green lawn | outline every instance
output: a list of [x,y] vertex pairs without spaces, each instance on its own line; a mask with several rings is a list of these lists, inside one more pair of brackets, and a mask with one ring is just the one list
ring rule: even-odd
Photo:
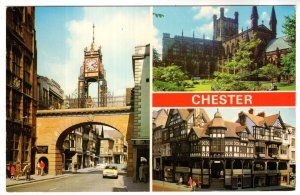
[[[296,89],[296,87],[295,83],[287,84],[289,83],[274,83],[277,87],[279,92],[280,91],[295,91]],[[271,82],[262,82],[262,86],[266,87],[270,87],[271,86]]]
[[[200,83],[198,84],[194,84],[194,87],[192,88],[185,88],[185,91],[211,91],[211,85],[212,81],[210,80],[202,80],[198,81]],[[194,83],[190,80],[185,81],[191,84]]]
[[[211,91],[211,87],[212,81],[210,80],[201,80],[200,79],[199,84],[194,84],[194,87],[190,88],[185,88],[185,91]],[[278,91],[294,91],[296,90],[296,86],[295,83],[290,84],[286,83],[275,83],[276,86],[277,84]],[[270,88],[271,84],[271,82],[261,82],[263,87],[267,89]],[[190,80],[185,80],[190,84],[194,83]]]

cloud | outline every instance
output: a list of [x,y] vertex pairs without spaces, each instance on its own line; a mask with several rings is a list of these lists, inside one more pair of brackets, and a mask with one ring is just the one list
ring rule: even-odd
[[261,14],[260,18],[262,18],[260,19],[264,21],[264,24],[268,24],[270,20],[270,18],[269,14],[265,11],[264,10]]
[[[103,62],[106,73],[106,78],[108,86],[108,90],[114,93],[114,95],[124,95],[127,87],[133,87],[132,55],[134,52],[134,46],[149,44],[153,34],[151,29],[152,23],[150,16],[149,9],[136,7],[132,8],[118,7],[88,7],[83,9],[83,16],[81,19],[68,21],[65,26],[69,36],[66,41],[67,47],[69,51],[62,63],[53,63],[49,62],[49,65],[55,73],[49,73],[62,87],[66,95],[67,94],[71,94],[77,89],[80,67],[83,63],[84,55],[84,48],[90,46],[92,42],[93,30],[92,26],[95,25],[95,42],[97,47],[102,46]],[[97,96],[97,90],[92,86],[91,95],[95,97]]]
[[152,41],[153,45],[153,48],[155,48],[159,54],[162,54],[162,38],[157,28],[153,25],[153,37]]
[[[214,14],[216,14],[218,18],[220,15],[220,8],[222,7],[208,6],[202,6],[200,7],[193,7],[192,9],[197,11],[197,13],[198,14],[194,15],[194,20],[199,20],[203,18],[207,19],[211,19]],[[229,9],[227,8],[224,9],[224,14],[228,13]]]
[[202,35],[205,34],[206,38],[214,36],[213,35],[213,21],[209,22],[211,23],[207,23],[200,26],[196,28],[196,30],[199,34],[200,32],[201,39],[202,37]]

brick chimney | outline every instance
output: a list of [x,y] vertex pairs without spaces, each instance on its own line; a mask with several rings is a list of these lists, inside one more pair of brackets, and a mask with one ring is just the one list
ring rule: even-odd
[[266,113],[265,112],[261,112],[257,114],[257,116],[264,117],[265,117]]

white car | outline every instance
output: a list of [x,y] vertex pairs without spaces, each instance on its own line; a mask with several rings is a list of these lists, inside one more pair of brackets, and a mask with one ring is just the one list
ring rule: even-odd
[[111,177],[118,178],[118,170],[116,166],[110,165],[108,165],[104,168],[103,173],[103,178],[107,177]]

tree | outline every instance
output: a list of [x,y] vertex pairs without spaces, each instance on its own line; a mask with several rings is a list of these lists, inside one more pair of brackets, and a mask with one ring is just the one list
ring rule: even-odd
[[272,64],[268,64],[260,68],[258,72],[259,72],[259,77],[266,78],[270,79],[272,84],[273,84],[273,79],[279,76],[281,73],[280,69],[276,66]]
[[294,77],[296,72],[295,62],[296,54],[296,16],[295,13],[292,17],[288,16],[285,17],[285,21],[283,26],[284,30],[283,31],[287,36],[286,35],[286,40],[290,46],[289,53],[281,58],[281,64],[283,65],[281,69],[283,73],[284,74],[289,77],[288,78],[289,82],[291,82],[291,77]]
[[168,91],[180,91],[184,90],[183,83],[184,80],[188,79],[188,77],[186,73],[182,71],[180,67],[175,65],[170,65],[172,66],[162,67],[153,67],[153,82],[154,88],[155,90]]
[[255,88],[254,84],[249,82],[245,82],[249,77],[255,74],[255,71],[249,68],[253,61],[253,51],[261,42],[261,40],[255,37],[251,41],[247,42],[241,41],[239,44],[239,48],[237,49],[235,54],[230,61],[226,61],[223,66],[223,71],[221,72],[216,71],[214,74],[215,77],[214,82],[214,90],[230,91],[251,90]]
[[161,58],[160,60],[160,55],[159,54],[155,48],[153,48],[153,65],[154,67],[158,67],[163,65]]

